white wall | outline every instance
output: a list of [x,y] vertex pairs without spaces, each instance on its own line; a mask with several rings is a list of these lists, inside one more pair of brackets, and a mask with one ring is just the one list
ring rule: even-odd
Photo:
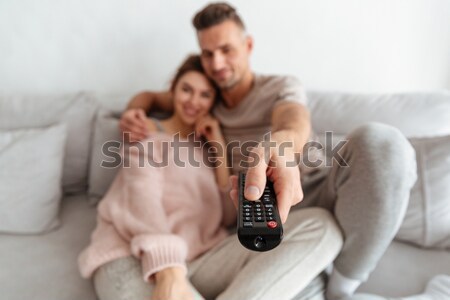
[[[266,73],[296,74],[308,88],[315,89],[373,92],[411,91],[450,88],[450,0],[303,0],[299,1],[237,0],[231,2],[238,8],[256,42],[252,63],[255,70]],[[174,70],[187,53],[197,51],[196,39],[190,22],[193,14],[209,1],[165,0],[0,0],[0,92],[66,92],[89,90],[105,93],[131,93],[144,89],[157,89],[166,87]]]

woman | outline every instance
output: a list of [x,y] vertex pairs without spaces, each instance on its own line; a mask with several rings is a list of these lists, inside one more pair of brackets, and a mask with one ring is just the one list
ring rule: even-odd
[[[339,229],[329,214],[319,209],[306,209],[292,213],[284,227],[286,236],[280,247],[266,253],[256,253],[247,250],[240,245],[235,235],[229,237],[225,227],[236,223],[236,212],[229,197],[230,186],[228,182],[229,172],[226,166],[225,143],[218,122],[208,114],[218,96],[217,90],[212,82],[205,76],[198,56],[191,56],[180,67],[172,83],[171,90],[174,103],[174,114],[169,118],[160,122],[155,119],[146,120],[151,133],[143,142],[126,146],[123,150],[123,166],[109,190],[98,206],[97,226],[91,237],[91,244],[79,255],[79,265],[82,275],[87,278],[93,277],[98,297],[102,300],[128,299],[177,300],[188,300],[196,298],[239,299],[290,299],[300,291],[335,258],[341,247],[342,239]],[[200,147],[199,135],[217,149],[214,159],[214,168],[205,162],[205,147]],[[299,257],[296,253],[297,247],[308,247],[311,251],[307,256]],[[198,289],[202,296],[192,287],[190,281]]]

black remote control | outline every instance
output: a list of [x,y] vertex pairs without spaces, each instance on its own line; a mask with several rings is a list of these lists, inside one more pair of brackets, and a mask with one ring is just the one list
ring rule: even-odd
[[283,237],[283,229],[277,206],[273,185],[268,178],[264,192],[260,199],[256,201],[250,201],[245,199],[244,194],[246,173],[240,172],[238,181],[239,187],[239,192],[238,194],[239,200],[237,227],[238,239],[243,246],[254,251],[267,251],[272,249],[279,245]]

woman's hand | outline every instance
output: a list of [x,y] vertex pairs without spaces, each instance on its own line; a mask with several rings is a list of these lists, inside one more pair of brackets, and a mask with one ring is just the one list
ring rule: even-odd
[[223,143],[224,139],[221,130],[220,125],[217,119],[216,119],[210,115],[206,115],[206,116],[199,118],[199,119],[196,123],[196,129],[195,127],[196,134],[200,136],[204,136],[207,140],[208,141],[212,142],[213,141]]
[[156,282],[155,287],[152,293],[151,300],[193,300],[194,298],[190,283],[186,277],[184,270],[179,267],[169,267],[155,274],[155,280]]

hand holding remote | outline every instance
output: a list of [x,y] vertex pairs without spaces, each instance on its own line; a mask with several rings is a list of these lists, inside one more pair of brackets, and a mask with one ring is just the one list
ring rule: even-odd
[[248,201],[244,196],[245,181],[246,175],[240,172],[238,180],[238,210],[237,231],[239,240],[243,246],[251,250],[258,251],[267,251],[272,249],[279,245],[283,236],[283,230],[281,220],[278,211],[276,198],[272,183],[268,180],[266,186],[260,199],[255,201]]
[[260,198],[267,182],[268,178],[272,181],[277,200],[277,204],[282,224],[286,222],[291,207],[299,203],[303,198],[303,192],[300,181],[300,171],[298,165],[291,165],[287,162],[293,162],[293,156],[292,149],[287,148],[282,151],[278,148],[273,148],[268,156],[267,150],[263,146],[259,145],[251,150],[249,155],[256,163],[247,169],[247,179],[245,189],[245,197],[250,200],[256,200]]

